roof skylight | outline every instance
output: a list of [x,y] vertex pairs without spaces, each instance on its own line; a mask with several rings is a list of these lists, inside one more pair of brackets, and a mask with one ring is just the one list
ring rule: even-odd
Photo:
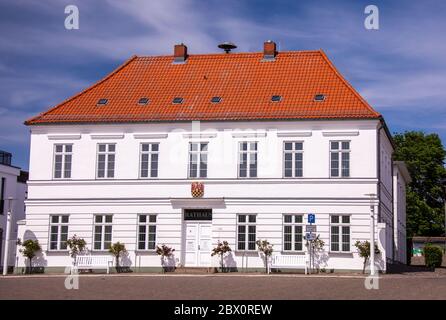
[[314,101],[324,101],[326,97],[325,96],[324,94],[316,94],[314,97]]
[[145,97],[143,97],[139,99],[138,104],[141,105],[147,105],[149,103],[149,99]]
[[183,98],[181,97],[175,97],[172,102],[172,103],[177,104],[182,104],[183,102]]
[[211,102],[213,103],[217,103],[221,102],[222,98],[218,96],[214,96],[213,98],[212,96]]
[[280,102],[282,100],[282,96],[278,95],[274,95],[271,97],[271,101],[274,102]]
[[108,103],[108,99],[102,98],[98,100],[97,105],[99,106],[106,105]]

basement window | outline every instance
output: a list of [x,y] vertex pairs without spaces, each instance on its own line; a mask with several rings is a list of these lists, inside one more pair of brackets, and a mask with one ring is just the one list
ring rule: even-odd
[[149,103],[149,99],[144,97],[142,98],[140,98],[138,102],[139,105],[147,105]]
[[282,96],[278,95],[274,95],[271,97],[271,101],[274,102],[280,102],[282,100]]
[[181,97],[175,97],[172,102],[174,104],[182,104],[183,102],[183,98]]
[[222,98],[218,96],[214,96],[213,98],[212,96],[211,102],[213,103],[217,103],[221,102]]
[[98,106],[102,106],[107,104],[108,103],[108,99],[102,98],[103,99],[99,99],[97,103]]
[[325,95],[323,94],[316,94],[314,98],[314,101],[324,101],[325,99]]

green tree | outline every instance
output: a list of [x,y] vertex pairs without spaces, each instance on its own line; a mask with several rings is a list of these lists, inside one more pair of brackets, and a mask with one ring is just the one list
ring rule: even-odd
[[20,239],[17,242],[18,246],[19,245],[23,247],[18,251],[25,257],[28,258],[29,264],[29,273],[32,273],[32,260],[41,249],[41,247],[38,241],[39,240],[34,240],[30,239],[26,240],[22,243]]
[[[362,272],[364,275],[365,271],[365,268],[368,260],[370,256],[370,243],[369,241],[359,242],[361,241],[356,241],[355,246],[357,249],[360,256],[361,257],[364,259],[363,262],[363,268]],[[376,255],[380,254],[380,251],[378,247],[378,245],[375,241],[375,249],[374,251]]]
[[444,218],[443,207],[445,199],[444,193],[442,189],[441,179],[446,177],[446,170],[444,166],[444,161],[446,157],[446,151],[443,146],[440,137],[436,134],[426,134],[422,132],[415,131],[411,131],[400,134],[396,134],[394,138],[396,149],[394,153],[394,160],[405,162],[411,175],[412,181],[408,187],[407,192],[407,231],[409,237],[416,236],[434,236],[441,235],[444,231]]
[[114,257],[115,255],[116,267],[117,272],[118,272],[122,271],[120,269],[119,259],[121,255],[122,254],[127,252],[127,251],[124,244],[119,242],[116,242],[110,246],[109,251]]
[[273,251],[273,245],[265,239],[266,240],[260,240],[260,239],[256,241],[256,245],[257,245],[259,251],[263,253],[264,257],[266,272],[267,274],[268,272],[268,260],[271,255],[272,255]]

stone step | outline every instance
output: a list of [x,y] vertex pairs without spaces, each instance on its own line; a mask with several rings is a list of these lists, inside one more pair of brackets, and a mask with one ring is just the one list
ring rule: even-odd
[[174,272],[174,273],[183,274],[202,274],[215,273],[216,271],[214,267],[177,267]]

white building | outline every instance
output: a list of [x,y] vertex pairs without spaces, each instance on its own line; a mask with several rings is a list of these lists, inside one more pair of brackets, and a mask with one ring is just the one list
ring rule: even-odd
[[[276,52],[275,42],[264,42],[264,53],[241,53],[188,55],[185,45],[175,45],[174,56],[148,57],[133,57],[105,78],[72,98],[26,122],[31,131],[30,174],[26,221],[20,226],[19,237],[38,239],[43,249],[36,262],[49,271],[58,271],[71,263],[64,241],[75,234],[85,239],[91,254],[104,254],[111,242],[124,242],[129,253],[121,262],[136,271],[160,270],[160,259],[153,250],[157,244],[165,244],[174,248],[176,264],[190,267],[218,265],[218,260],[211,257],[211,250],[219,240],[229,242],[232,252],[225,263],[236,270],[264,268],[254,241],[265,238],[274,245],[274,252],[284,254],[306,254],[305,230],[308,214],[315,213],[317,232],[325,245],[319,259],[319,267],[336,271],[362,269],[362,260],[357,253],[354,243],[370,239],[370,203],[375,208],[376,238],[381,250],[378,260],[381,269],[398,260],[393,252],[395,243],[403,252],[405,219],[404,201],[394,201],[394,183],[403,187],[407,179],[393,173],[391,137],[383,119],[343,78],[322,51]],[[204,196],[194,197],[191,192],[192,182],[203,182]]]
[[11,213],[11,218],[8,257],[8,267],[12,268],[17,265],[16,254],[17,225],[17,221],[25,219],[25,202],[27,191],[26,181],[28,177],[28,173],[12,165],[12,156],[10,153],[0,150],[0,265],[3,269],[5,249],[7,244],[6,238],[7,224],[7,217],[9,209]]

